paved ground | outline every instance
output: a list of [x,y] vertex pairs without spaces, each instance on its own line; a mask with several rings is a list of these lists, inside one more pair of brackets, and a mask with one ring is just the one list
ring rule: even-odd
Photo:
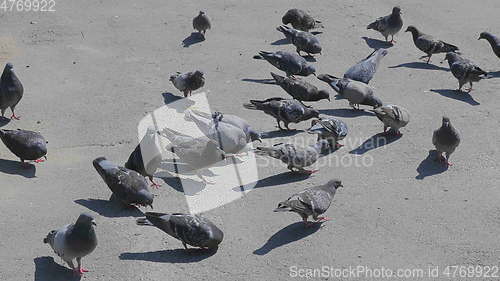
[[[4,128],[20,128],[40,131],[49,141],[49,161],[23,171],[14,156],[0,145],[0,204],[2,212],[0,223],[0,280],[73,280],[72,276],[42,241],[49,230],[75,220],[79,213],[88,211],[97,217],[99,246],[84,262],[92,271],[85,275],[85,280],[290,280],[293,268],[344,267],[364,265],[374,268],[426,268],[438,266],[441,274],[448,265],[498,265],[500,228],[498,143],[500,122],[498,97],[500,61],[493,54],[487,42],[476,40],[482,30],[500,34],[500,7],[495,0],[484,0],[479,4],[444,0],[430,1],[293,1],[205,1],[202,5],[193,1],[56,1],[55,13],[0,12],[0,63],[12,62],[25,87],[25,96],[17,109],[23,120],[2,124]],[[340,75],[351,65],[371,52],[370,47],[381,43],[361,37],[381,39],[380,35],[364,28],[372,19],[388,13],[395,4],[401,5],[405,22],[461,47],[463,54],[495,74],[495,78],[479,82],[470,96],[453,93],[458,84],[438,55],[428,67],[417,61],[422,54],[414,47],[409,34],[401,33],[372,82],[384,101],[403,105],[413,114],[402,138],[374,149],[355,149],[382,130],[381,123],[368,113],[352,113],[345,101],[322,102],[315,104],[324,114],[337,116],[348,123],[351,131],[346,147],[331,155],[332,159],[346,159],[343,165],[334,163],[308,179],[291,176],[281,164],[261,168],[259,187],[243,198],[204,214],[224,229],[225,239],[215,255],[183,252],[181,243],[155,229],[138,228],[133,221],[140,211],[123,211],[108,200],[110,193],[90,164],[93,159],[103,155],[122,164],[137,143],[137,123],[148,113],[164,104],[163,92],[179,94],[168,81],[170,73],[200,68],[205,70],[212,109],[240,115],[264,132],[276,130],[273,119],[240,107],[245,100],[287,95],[279,87],[242,80],[268,78],[272,66],[250,58],[260,50],[293,50],[292,46],[270,44],[283,38],[275,29],[287,8],[302,7],[325,23],[324,33],[319,36],[324,49],[316,64],[319,72]],[[280,200],[305,187],[325,182],[332,177],[340,177],[346,186],[337,195],[328,215],[334,219],[320,227],[304,230],[295,214],[276,214],[271,211]],[[455,165],[445,172],[430,157],[432,131],[439,126],[442,114],[447,114],[463,136],[462,144],[452,158]],[[180,43],[191,34],[191,19],[203,8],[213,20],[213,29],[207,33],[207,41],[184,47]],[[183,193],[165,184],[156,194],[156,211],[188,211]],[[357,167],[347,161],[372,158],[372,165]],[[309,76],[309,81],[323,88],[327,85]],[[270,144],[289,139],[266,139]],[[296,128],[304,129],[308,124],[299,124]],[[313,138],[300,133],[297,138]]]

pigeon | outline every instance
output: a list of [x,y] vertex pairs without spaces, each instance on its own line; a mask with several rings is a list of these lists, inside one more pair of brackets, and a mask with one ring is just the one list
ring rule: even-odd
[[319,28],[324,28],[320,21],[316,20],[311,16],[304,11],[299,9],[289,9],[282,18],[282,23],[286,25],[286,24],[290,24],[296,29],[304,31],[308,31],[312,29]]
[[[460,139],[460,134],[453,126],[450,121],[448,117],[442,117],[442,126],[438,129],[434,131],[432,141],[438,153],[438,160],[442,161],[449,166],[453,165],[448,161],[452,153],[453,153],[460,143],[461,137]],[[445,157],[443,157],[443,153],[445,153]]]
[[315,117],[319,117],[319,112],[315,109],[311,107],[303,105],[300,101],[295,100],[291,99],[275,98],[270,98],[262,101],[258,100],[249,100],[251,102],[243,105],[246,109],[265,111],[263,112],[267,114],[273,116],[276,120],[278,124],[278,129],[283,130],[280,123],[282,121],[284,124],[286,129],[290,131],[289,123],[298,123]]
[[346,78],[341,79],[331,75],[325,74],[318,75],[318,79],[327,83],[343,98],[348,100],[351,107],[355,108],[360,109],[360,105],[366,105],[371,106],[375,108],[382,106],[382,101],[378,97],[374,96],[373,88],[362,82],[356,81]]
[[478,40],[482,39],[486,39],[490,44],[492,48],[493,51],[498,58],[500,58],[500,38],[488,32],[482,32],[479,37]]
[[202,71],[196,70],[196,71],[184,73],[178,72],[175,74],[170,76],[170,80],[176,88],[184,93],[184,97],[190,96],[192,92],[204,86],[205,82],[204,74]]
[[[153,177],[154,174],[158,168],[162,160],[162,156],[160,151],[156,145],[155,140],[156,132],[148,128],[148,129],[140,144],[137,145],[134,150],[130,155],[127,161],[124,166],[128,169],[133,170],[145,177],[148,177],[151,182],[151,186],[157,188],[161,185],[154,182]],[[143,150],[146,155],[146,159],[143,158]]]
[[469,83],[471,87],[466,91],[468,92],[472,91],[472,82],[477,82],[484,78],[488,77],[488,73],[483,70],[473,62],[467,59],[463,58],[457,54],[452,52],[446,54],[445,60],[447,60],[449,64],[450,69],[454,77],[458,79],[459,83],[459,87],[456,91],[460,92],[464,84]]
[[[43,241],[45,244],[49,244],[55,253],[64,260],[75,273],[82,275],[89,270],[87,270],[82,267],[82,258],[92,253],[97,246],[97,237],[94,228],[96,224],[94,218],[87,214],[83,213],[78,218],[75,224],[69,224],[57,230],[51,230]],[[77,262],[77,267],[74,266],[73,261],[75,258]]]
[[104,157],[98,157],[93,162],[93,166],[116,197],[124,204],[128,206],[136,205],[137,206],[149,206],[153,209],[153,196],[148,189],[148,185],[145,178],[135,171],[117,165],[108,160]]
[[284,77],[271,72],[272,76],[278,85],[282,88],[295,99],[301,101],[319,101],[323,99],[328,99],[330,102],[329,92],[325,90],[320,90],[315,86],[309,83],[304,80],[297,78]]
[[303,167],[311,166],[318,160],[321,155],[321,153],[328,145],[328,141],[323,139],[305,148],[296,147],[294,144],[287,144],[279,143],[269,147],[258,147],[254,150],[257,155],[266,156],[281,160],[283,163],[287,164],[287,168],[291,171],[311,175],[319,170],[307,170]]
[[223,239],[223,232],[213,223],[209,220],[199,215],[176,213],[171,214],[163,213],[146,212],[144,218],[138,218],[136,222],[138,225],[147,226],[154,226],[158,228],[173,237],[181,241],[186,251],[188,245],[205,249],[216,250]]
[[188,109],[185,113],[185,119],[194,122],[197,126],[207,137],[216,142],[223,151],[228,154],[235,154],[243,150],[247,144],[247,137],[245,132],[240,128],[231,124],[223,122],[219,122],[223,115],[219,112],[215,112],[209,120],[202,115],[198,115],[194,112]]
[[382,121],[384,125],[384,129],[383,133],[386,134],[388,133],[387,128],[389,127],[393,130],[396,135],[401,135],[400,128],[405,127],[409,123],[410,119],[410,115],[408,111],[404,108],[400,106],[390,104],[388,105],[384,105],[380,107],[370,110],[375,113],[376,117],[381,121]]
[[196,30],[205,37],[206,30],[211,29],[211,25],[210,20],[206,14],[202,11],[200,11],[198,15],[193,19],[193,28]]
[[20,81],[16,75],[13,70],[13,66],[11,63],[7,63],[0,79],[0,110],[3,118],[7,108],[10,108],[12,112],[12,116],[9,118],[19,120],[20,116],[16,116],[14,111],[16,106],[19,102],[23,96],[23,87]]
[[319,221],[321,222],[331,220],[327,217],[320,217],[320,215],[326,212],[330,206],[338,188],[343,186],[341,181],[337,179],[334,179],[327,182],[326,184],[309,188],[294,194],[284,201],[280,202],[274,212],[294,212],[299,214],[302,218],[306,226],[308,223],[308,217],[311,216],[315,221]]
[[412,26],[408,26],[405,32],[411,32],[412,34],[413,41],[416,47],[428,55],[421,58],[427,58],[427,63],[429,63],[432,55],[434,54],[451,52],[455,52],[459,50],[458,47],[440,40],[435,39],[433,36],[420,32],[416,27]]
[[395,43],[393,36],[399,32],[403,26],[403,22],[401,16],[401,11],[400,7],[395,6],[392,10],[392,14],[379,18],[375,21],[367,26],[367,29],[371,29],[375,30],[379,32],[384,36],[386,41],[388,41],[388,36],[391,35],[391,43]]
[[277,68],[285,72],[287,76],[299,75],[300,76],[308,76],[312,74],[315,75],[316,70],[314,66],[306,61],[303,57],[297,54],[283,51],[271,52],[262,51],[258,53],[260,54],[253,57],[255,59],[264,59]]
[[19,157],[22,163],[26,160],[33,161],[36,163],[44,162],[43,158],[47,159],[46,155],[47,153],[47,142],[44,138],[40,133],[31,131],[18,129],[19,130],[12,130],[0,129],[0,138],[2,141],[12,153]]
[[283,33],[286,37],[296,48],[297,54],[298,52],[299,56],[301,51],[306,52],[310,57],[312,53],[313,54],[321,54],[322,49],[319,40],[312,34],[308,32],[294,29],[285,25],[280,26],[276,29]]
[[344,75],[344,78],[348,78],[353,80],[362,82],[368,84],[375,74],[375,73],[382,58],[388,54],[388,50],[381,48],[373,52],[367,57],[350,68],[347,71]]
[[344,145],[337,143],[346,137],[348,133],[348,128],[345,122],[338,119],[331,117],[327,118],[322,118],[316,119],[311,121],[311,127],[306,131],[309,133],[318,135],[317,141],[323,139],[327,140],[331,148],[338,148]]

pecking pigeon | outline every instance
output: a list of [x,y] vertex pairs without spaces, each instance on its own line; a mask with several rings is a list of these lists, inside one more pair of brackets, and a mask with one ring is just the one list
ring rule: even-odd
[[328,141],[330,148],[338,148],[344,146],[338,142],[346,137],[348,133],[348,128],[345,122],[338,119],[331,117],[327,118],[321,118],[311,121],[311,127],[306,131],[309,133],[318,135],[317,141],[324,139]]
[[[450,121],[448,117],[442,117],[442,126],[434,131],[432,141],[438,153],[438,160],[442,161],[449,166],[453,165],[448,161],[451,155],[459,145],[461,140],[460,134],[453,126]],[[445,153],[445,156],[442,155]]]
[[298,78],[284,77],[271,72],[272,76],[278,85],[282,88],[295,99],[301,101],[319,101],[323,99],[328,99],[330,102],[329,92],[325,90],[320,90],[315,86],[302,79]]
[[373,52],[367,57],[350,68],[346,72],[343,77],[346,78],[362,82],[368,84],[375,74],[378,68],[378,66],[382,58],[388,54],[388,50],[381,48]]
[[196,71],[184,73],[177,72],[177,73],[170,76],[170,80],[176,88],[184,93],[184,97],[190,96],[192,92],[204,86],[205,82],[204,74],[202,71],[196,70]]
[[296,48],[297,54],[298,52],[299,56],[301,51],[306,52],[310,57],[312,53],[313,54],[321,54],[322,49],[319,41],[317,37],[310,33],[305,31],[302,31],[283,25],[279,27],[278,26],[277,30],[283,33],[286,37]]
[[421,58],[428,58],[426,63],[429,63],[432,55],[434,54],[451,52],[455,52],[459,50],[458,47],[455,46],[440,40],[438,40],[431,36],[421,32],[414,26],[408,26],[405,32],[411,32],[412,34],[413,41],[416,47],[428,55]]
[[312,29],[319,28],[324,28],[320,21],[316,20],[311,16],[304,11],[299,9],[289,9],[282,18],[282,23],[286,25],[286,24],[290,24],[296,29],[304,31],[308,31]]
[[405,127],[409,123],[410,119],[410,115],[408,111],[404,108],[400,106],[389,104],[391,105],[384,105],[380,107],[370,110],[375,113],[375,114],[378,119],[383,122],[384,126],[384,134],[388,133],[387,128],[391,128],[397,136],[401,135],[400,128]]
[[401,11],[400,7],[395,6],[397,7],[393,7],[391,14],[383,17],[378,18],[377,20],[367,26],[367,29],[371,29],[375,30],[379,32],[384,36],[386,41],[388,41],[388,36],[391,35],[391,43],[395,42],[393,37],[402,29],[403,23],[401,16]]
[[44,138],[40,133],[31,131],[23,130],[12,130],[0,129],[0,138],[10,151],[20,158],[21,162],[25,163],[25,160],[33,161],[36,163],[44,162],[43,157],[47,159],[46,155],[47,153],[47,142]]
[[482,32],[479,37],[478,40],[482,39],[486,39],[490,44],[492,48],[493,51],[498,58],[500,58],[500,38],[488,32]]
[[312,74],[315,75],[316,70],[314,66],[306,61],[303,57],[297,54],[283,51],[271,52],[262,51],[258,53],[260,54],[253,57],[255,59],[264,59],[277,68],[285,72],[287,76],[299,75],[300,76],[308,76]]
[[463,58],[457,54],[452,52],[446,54],[445,60],[447,60],[449,64],[450,69],[454,77],[458,79],[459,87],[457,91],[461,92],[461,90],[464,84],[469,83],[471,87],[467,90],[468,92],[472,91],[472,82],[477,82],[482,79],[487,77],[488,73],[483,70],[473,62],[467,59]]
[[16,106],[19,102],[23,96],[23,87],[20,81],[16,75],[13,70],[13,66],[11,63],[7,63],[1,76],[0,81],[0,110],[3,118],[7,108],[10,108],[12,112],[12,116],[9,118],[19,120],[19,116],[16,116],[14,112]]

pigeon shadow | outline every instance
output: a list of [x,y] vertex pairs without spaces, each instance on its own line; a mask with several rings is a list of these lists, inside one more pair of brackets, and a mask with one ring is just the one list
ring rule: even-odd
[[0,159],[0,172],[2,173],[14,175],[18,175],[22,176],[26,178],[34,178],[36,173],[36,166],[32,164],[26,165],[28,166],[23,166],[22,162],[10,160],[2,159]]
[[54,257],[45,256],[43,257],[38,257],[34,259],[35,267],[34,280],[37,281],[79,281],[82,277],[74,273],[68,268],[56,263],[53,258]]
[[280,39],[275,41],[270,44],[272,45],[285,45],[290,44],[290,41],[286,38],[282,38],[284,39]]
[[423,62],[412,62],[408,63],[404,63],[399,65],[394,66],[390,66],[387,68],[400,68],[402,67],[416,69],[435,70],[447,71],[448,72],[450,71],[449,68],[442,67],[429,63],[430,64]]
[[321,227],[322,223],[320,222],[315,223],[310,226],[306,227],[303,222],[296,222],[291,224],[280,230],[270,237],[268,241],[260,248],[255,250],[252,254],[259,255],[265,255],[271,251],[277,248],[299,240],[313,234],[318,231]]
[[11,119],[4,117],[0,117],[0,127],[2,127],[8,124],[11,120]]
[[500,76],[500,71],[495,71],[497,72],[490,72],[489,71],[488,76],[490,76],[490,78],[499,78]]
[[[255,183],[249,184],[246,186],[253,187],[249,189],[255,189],[259,188],[270,187],[282,184],[288,184],[301,181],[308,179],[311,175],[305,174],[296,173],[289,171],[270,176],[259,180]],[[233,191],[238,192],[242,192],[242,186],[233,187]],[[247,188],[243,188],[245,190]]]
[[119,257],[120,260],[137,260],[153,262],[164,263],[192,263],[199,262],[212,256],[218,251],[216,250],[210,250],[191,248],[187,250],[183,249],[165,250],[156,251],[152,252],[134,253],[121,253]]
[[[168,108],[172,108],[174,109],[179,113],[184,113],[186,109],[190,107],[195,104],[195,102],[191,100],[174,94],[169,92],[166,92],[162,93],[163,98],[166,105],[176,102],[174,106]],[[181,102],[177,102],[178,100],[179,101],[182,100]]]
[[318,35],[324,33],[321,31],[312,31],[314,32],[309,32],[314,35]]
[[201,179],[198,181],[189,178],[185,178],[181,179],[181,178],[177,176],[173,176],[169,174],[167,177],[167,172],[161,172],[156,176],[162,179],[165,183],[177,191],[183,193],[187,196],[192,196],[196,195],[208,186],[202,182]]
[[269,84],[276,85],[276,83],[274,79],[255,79],[245,78],[241,80],[245,82],[250,82],[264,84]]
[[432,89],[429,91],[437,93],[445,97],[446,97],[460,101],[467,103],[474,106],[479,105],[481,104],[475,100],[474,99],[469,93],[465,92],[459,92],[458,90],[444,89]]
[[369,151],[389,144],[401,138],[403,136],[401,135],[387,135],[383,133],[378,133],[363,142],[360,146],[349,152],[351,154],[355,154],[360,155],[365,153]]
[[436,161],[437,155],[437,151],[435,150],[430,150],[428,155],[419,165],[416,170],[418,174],[415,178],[419,180],[423,180],[426,177],[431,176],[442,173],[448,170],[448,166]]
[[370,48],[378,50],[378,49],[383,48],[389,48],[393,47],[393,44],[390,43],[385,41],[380,40],[367,37],[361,37],[366,43]]
[[321,109],[319,110],[320,114],[322,114],[339,117],[349,118],[353,118],[363,116],[374,116],[374,113],[368,111],[362,110],[358,110],[345,108],[341,108],[339,109]]
[[74,202],[87,208],[97,213],[102,216],[110,218],[127,217],[140,217],[144,215],[138,208],[130,206],[126,206],[117,200],[112,196],[110,200],[94,199],[79,199],[74,201]]
[[292,130],[277,130],[273,131],[265,132],[262,133],[261,136],[262,139],[266,139],[282,137],[288,137],[293,136],[300,133],[305,132],[302,130],[290,129]]
[[191,34],[182,41],[182,46],[186,48],[190,47],[192,45],[205,41],[205,37],[201,33],[197,32],[192,32]]

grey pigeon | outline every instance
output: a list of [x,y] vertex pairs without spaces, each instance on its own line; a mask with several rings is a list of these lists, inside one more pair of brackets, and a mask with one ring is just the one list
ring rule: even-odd
[[322,152],[328,145],[328,141],[323,139],[314,144],[304,148],[298,147],[292,144],[284,144],[282,143],[276,144],[270,147],[257,147],[255,150],[255,154],[263,156],[268,156],[280,160],[287,165],[288,169],[293,172],[298,172],[306,174],[311,174],[316,172],[319,170],[306,170],[305,167],[313,165],[320,157]]
[[459,87],[457,91],[461,92],[461,90],[464,84],[469,83],[471,87],[467,90],[468,92],[472,91],[472,83],[477,82],[484,78],[488,77],[488,73],[483,70],[473,62],[467,59],[463,58],[457,54],[452,52],[446,54],[445,60],[447,60],[449,64],[450,69],[454,77],[458,79],[459,83]]
[[500,38],[488,32],[482,32],[479,37],[478,40],[482,39],[486,39],[490,44],[492,48],[493,51],[498,58],[500,58]]
[[210,119],[206,118],[202,115],[201,116],[190,110],[185,111],[185,118],[190,121],[193,121],[201,131],[203,133],[209,138],[216,142],[223,151],[228,154],[235,154],[243,150],[247,144],[247,138],[245,132],[241,128],[225,122],[219,122],[223,115],[219,112],[215,112]]
[[374,96],[373,88],[362,82],[357,81],[346,78],[338,78],[334,76],[326,74],[318,74],[318,79],[323,81],[329,84],[341,97],[346,99],[349,101],[349,105],[355,109],[360,109],[360,105],[367,105],[376,108],[383,104],[381,100],[378,97]]
[[173,237],[181,241],[185,249],[188,250],[187,245],[207,249],[215,250],[222,241],[224,236],[222,231],[213,223],[209,220],[199,215],[195,215],[178,213],[169,214],[165,213],[161,213],[145,212],[145,218],[137,218],[137,224],[140,225],[154,226]]
[[24,160],[33,161],[37,163],[44,162],[44,160],[39,158],[44,157],[46,160],[47,148],[47,142],[44,138],[40,133],[31,131],[23,130],[12,130],[0,129],[0,138],[10,151],[16,155],[24,164]]
[[[82,258],[92,253],[97,246],[97,237],[94,228],[96,224],[94,218],[87,214],[83,213],[78,218],[75,224],[69,224],[57,230],[51,230],[43,241],[44,243],[49,244],[55,253],[65,261],[74,272],[81,275],[89,271],[82,267]],[[75,267],[73,261],[75,258],[77,262],[77,267]]]
[[271,52],[262,51],[258,53],[260,54],[253,57],[255,59],[264,59],[277,68],[285,72],[287,76],[299,75],[300,76],[307,76],[312,74],[314,75],[316,71],[315,67],[311,64],[306,61],[303,57],[297,54],[283,51]]
[[412,34],[413,41],[416,47],[428,55],[421,58],[428,58],[426,63],[429,63],[432,55],[434,54],[451,52],[455,52],[459,50],[458,47],[440,40],[435,39],[433,36],[420,32],[416,27],[412,26],[408,26],[405,32],[411,32]]
[[280,202],[274,212],[294,212],[299,214],[302,218],[304,223],[307,225],[309,215],[316,221],[327,221],[331,219],[324,217],[319,216],[327,211],[331,204],[338,188],[343,186],[341,181],[337,179],[334,179],[327,182],[326,184],[309,188],[294,194],[284,201]]
[[388,41],[388,36],[391,35],[391,43],[395,42],[394,39],[394,35],[398,33],[402,29],[403,23],[401,16],[401,11],[400,7],[395,6],[397,7],[393,7],[391,14],[383,17],[378,18],[378,19],[367,26],[367,29],[371,29],[375,30],[379,32],[384,36],[386,41]]
[[[148,130],[139,144],[137,145],[125,164],[125,168],[133,170],[145,177],[148,177],[152,183],[151,186],[156,188],[162,185],[154,183],[153,176],[158,168],[162,159],[161,153],[155,143],[156,132],[153,130],[148,129]],[[143,150],[147,157],[146,160],[143,156]]]
[[329,142],[330,148],[338,148],[344,146],[337,141],[343,140],[347,136],[348,132],[348,128],[345,122],[338,119],[331,117],[326,118],[322,118],[316,119],[311,121],[311,127],[306,131],[311,134],[317,134],[318,136],[317,140],[325,139]]
[[[448,161],[451,155],[459,145],[461,140],[460,134],[453,126],[450,121],[448,117],[442,117],[442,126],[438,129],[434,131],[432,141],[438,153],[438,160],[442,161],[449,166],[453,165]],[[443,158],[443,153],[446,155]]]
[[401,135],[400,128],[405,127],[409,123],[410,119],[410,115],[408,111],[404,108],[400,106],[396,105],[388,104],[390,105],[384,105],[380,107],[376,108],[372,110],[375,114],[378,119],[384,123],[384,129],[383,133],[389,133],[385,130],[390,127],[396,135]]
[[315,101],[319,101],[323,99],[326,99],[330,101],[329,92],[325,90],[320,90],[315,86],[302,79],[298,78],[284,77],[271,72],[272,76],[278,85],[282,88],[295,99],[301,101],[308,101],[312,102]]
[[312,53],[313,54],[321,54],[322,48],[319,41],[317,37],[310,33],[305,31],[300,31],[285,25],[280,26],[276,29],[283,33],[286,37],[296,48],[297,54],[298,52],[299,56],[301,51],[306,52],[310,57]]
[[320,21],[316,20],[306,12],[302,10],[298,9],[289,9],[282,18],[282,23],[286,25],[286,24],[290,24],[296,29],[304,31],[308,31],[312,29],[319,28],[324,28]]
[[388,54],[388,50],[381,48],[373,52],[367,57],[361,61],[349,68],[344,75],[344,78],[347,78],[358,81],[368,84],[375,74],[382,58]]
[[196,71],[184,73],[177,72],[177,73],[170,76],[170,80],[177,89],[184,93],[184,97],[190,96],[192,92],[204,86],[205,82],[204,74],[202,71],[196,70]]
[[244,104],[243,106],[248,109],[254,110],[258,110],[262,111],[267,114],[273,116],[276,120],[278,124],[278,129],[283,130],[281,126],[280,122],[283,122],[287,130],[290,130],[289,123],[298,123],[315,117],[319,117],[319,112],[313,108],[308,106],[303,105],[300,101],[288,99],[278,98],[270,98],[262,101],[258,100],[250,100],[250,104]]
[[211,29],[211,24],[210,20],[206,14],[202,11],[200,11],[198,15],[193,19],[193,28],[196,30],[205,37],[206,30]]
[[108,160],[104,157],[100,157],[93,160],[93,165],[96,170],[110,189],[114,195],[118,199],[124,204],[128,206],[132,205],[143,206],[150,206],[152,209],[153,196],[148,189],[148,185],[145,178],[135,171],[117,165]]
[[23,96],[23,87],[20,81],[16,75],[13,70],[13,66],[11,63],[7,63],[0,79],[0,110],[3,118],[7,108],[10,108],[12,112],[12,116],[9,118],[19,120],[20,118],[16,116],[14,111],[16,106],[19,102]]

